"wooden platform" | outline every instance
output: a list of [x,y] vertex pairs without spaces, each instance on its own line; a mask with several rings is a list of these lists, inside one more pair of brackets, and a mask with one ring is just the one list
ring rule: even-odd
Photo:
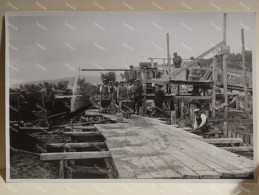
[[128,123],[104,124],[98,124],[94,125],[97,129],[104,137],[115,166],[118,178],[125,178],[123,179],[136,178],[151,179],[155,178],[194,179],[242,178],[247,178],[253,174],[253,161],[210,144],[203,141],[201,137],[181,129],[168,125],[162,124],[159,120],[133,115],[128,121]]

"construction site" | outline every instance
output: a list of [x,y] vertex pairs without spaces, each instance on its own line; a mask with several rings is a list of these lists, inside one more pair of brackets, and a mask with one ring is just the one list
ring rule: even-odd
[[[195,57],[188,59],[183,59],[179,67],[174,66],[174,62],[171,54],[169,40],[175,38],[166,33],[164,39],[167,46],[167,52],[164,58],[153,56],[128,69],[90,69],[86,67],[80,67],[78,75],[74,82],[74,86],[71,92],[63,90],[54,93],[55,111],[50,116],[45,109],[38,108],[30,111],[29,121],[22,120],[16,110],[16,96],[10,104],[10,176],[14,179],[28,179],[32,178],[47,179],[253,179],[255,166],[254,159],[253,92],[252,71],[247,68],[247,62],[252,60],[245,49],[244,30],[240,28],[240,38],[241,46],[238,60],[233,58],[226,40],[227,24],[227,15],[223,14],[222,28],[223,30],[222,41]],[[131,100],[127,98],[119,103],[112,102],[104,108],[102,104],[102,95],[99,90],[99,85],[94,89],[91,98],[77,88],[80,76],[83,72],[129,72],[133,70],[136,75],[133,82],[138,81],[143,89],[140,110],[136,113]],[[196,120],[196,111],[206,116],[206,131],[193,127]],[[164,91],[162,106],[158,109],[154,102],[156,98],[156,85]],[[238,63],[242,65],[242,70],[230,67],[230,63]]]

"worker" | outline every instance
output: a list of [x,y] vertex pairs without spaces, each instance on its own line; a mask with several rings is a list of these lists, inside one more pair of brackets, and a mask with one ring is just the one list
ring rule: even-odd
[[194,130],[199,130],[203,133],[208,131],[207,118],[207,116],[203,113],[202,113],[200,109],[194,109],[195,118],[194,120],[194,124],[193,126]]
[[173,56],[174,56],[173,59],[173,64],[175,68],[180,68],[182,63],[182,59],[181,56],[178,56],[176,51],[175,53],[174,51]]
[[130,79],[128,82],[127,88],[128,96],[128,100],[133,100],[134,99],[133,92],[133,86],[134,86],[132,81]]
[[46,91],[47,92],[43,94],[42,99],[42,103],[44,107],[49,114],[53,113],[54,107],[54,95],[51,89],[52,88],[47,88]]
[[113,87],[112,99],[114,100],[116,104],[118,103],[117,100],[118,94],[118,90],[119,86],[118,85],[118,81],[115,81]]
[[109,93],[110,99],[112,99],[112,95],[114,90],[113,86],[113,82],[111,81],[109,81],[108,83],[109,91],[108,89]]
[[162,89],[162,86],[156,83],[155,86],[155,105],[158,112],[162,110],[163,106],[165,93]]
[[27,116],[26,114],[28,111],[28,103],[26,99],[26,92],[23,88],[20,92],[19,97],[18,95],[17,100],[18,112],[20,120],[27,120]]
[[118,89],[117,97],[119,104],[119,108],[122,109],[122,107],[123,101],[128,99],[128,93],[127,88],[124,84],[126,83],[123,81],[122,82],[121,80],[120,85]]
[[136,70],[133,69],[133,65],[130,65],[129,67],[130,69],[128,73],[129,77],[129,80],[133,81],[132,82],[136,80],[137,78],[137,74]]
[[135,112],[138,116],[139,112],[139,109],[141,105],[142,101],[141,103],[142,100],[143,88],[141,84],[140,83],[140,79],[139,81],[138,79],[134,81],[133,91],[134,101],[133,110],[134,108],[134,114]]
[[107,111],[106,109],[108,108],[111,103],[111,97],[110,88],[108,84],[108,80],[107,79],[103,79],[103,83],[100,87],[101,101],[100,103],[102,108],[105,110],[103,111]]
[[128,96],[128,93],[127,88],[124,84],[126,83],[123,81],[122,82],[121,80],[120,85],[118,88],[118,92],[117,99],[120,101],[127,100]]

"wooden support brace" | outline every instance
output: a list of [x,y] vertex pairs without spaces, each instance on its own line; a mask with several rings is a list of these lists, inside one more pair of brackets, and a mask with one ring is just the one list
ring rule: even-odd
[[82,148],[94,146],[104,146],[107,144],[104,142],[87,142],[83,143],[59,143],[49,144],[46,146],[54,148],[61,148],[59,147],[66,148]]
[[61,160],[67,160],[84,159],[91,159],[106,158],[110,158],[111,156],[110,152],[108,151],[104,151],[100,152],[74,152],[56,153],[44,153],[40,155],[40,160],[44,161]]

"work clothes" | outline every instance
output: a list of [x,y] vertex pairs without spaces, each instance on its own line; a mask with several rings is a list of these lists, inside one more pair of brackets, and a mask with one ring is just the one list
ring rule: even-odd
[[173,59],[173,63],[175,67],[176,68],[180,68],[182,63],[182,58],[179,56],[174,56]]
[[42,97],[42,101],[43,105],[48,112],[53,112],[54,102],[54,94],[51,92],[46,92],[48,93],[44,93]]
[[109,86],[106,84],[102,84],[100,87],[101,99],[104,100],[111,100],[111,91],[110,86]]
[[137,79],[137,74],[136,70],[131,69],[131,70],[128,71],[129,80],[133,81]]
[[112,95],[113,101],[114,99],[117,104],[118,92],[118,88],[120,87],[116,86],[113,86],[113,91]]
[[125,86],[119,86],[118,91],[118,100],[121,101],[129,99],[128,98],[128,94],[127,87]]
[[128,98],[129,100],[133,100],[134,99],[133,90],[134,85],[130,84],[127,86],[128,96]]
[[134,85],[133,89],[134,103],[134,112],[136,111],[137,114],[139,114],[139,108],[141,107],[142,101],[143,87],[140,85]]
[[160,88],[159,88],[155,90],[155,106],[162,109],[163,104],[164,100],[164,95],[165,95],[164,91]]
[[194,130],[198,128],[200,129],[203,134],[205,132],[208,131],[207,118],[207,116],[205,114],[201,113],[200,112],[197,116],[195,113],[194,126]]

